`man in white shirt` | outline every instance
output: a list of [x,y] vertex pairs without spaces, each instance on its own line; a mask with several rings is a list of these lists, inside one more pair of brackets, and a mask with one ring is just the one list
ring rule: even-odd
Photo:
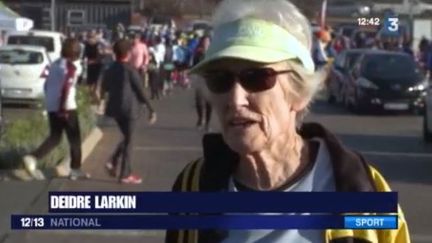
[[37,160],[41,159],[53,150],[61,141],[63,132],[65,130],[70,147],[71,166],[70,179],[74,180],[82,178],[88,178],[91,176],[81,171],[81,162],[82,158],[81,151],[81,138],[77,111],[76,92],[77,81],[79,74],[79,68],[73,63],[80,57],[80,45],[78,40],[74,39],[66,39],[62,48],[61,58],[55,61],[51,66],[49,74],[44,86],[45,94],[45,104],[48,114],[50,134],[46,140],[34,151],[23,158],[25,166],[29,173],[33,175],[37,164]]

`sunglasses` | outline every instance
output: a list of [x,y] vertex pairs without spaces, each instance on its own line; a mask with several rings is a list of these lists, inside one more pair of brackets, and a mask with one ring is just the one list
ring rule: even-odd
[[234,83],[238,81],[241,86],[247,91],[252,93],[261,92],[273,88],[276,83],[277,79],[277,75],[295,72],[292,70],[285,70],[277,71],[271,68],[252,68],[243,70],[238,73],[230,72],[232,71],[219,70],[209,71],[203,74],[204,79],[205,77],[206,84],[210,91],[214,93],[219,94],[225,93],[231,90],[234,85]]

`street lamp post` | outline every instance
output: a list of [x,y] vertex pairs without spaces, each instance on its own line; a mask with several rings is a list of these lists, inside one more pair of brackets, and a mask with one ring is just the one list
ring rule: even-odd
[[51,9],[50,13],[51,19],[51,30],[54,31],[55,31],[56,28],[55,23],[56,21],[55,16],[56,18],[55,13],[56,13],[55,9],[56,5],[56,0],[51,0]]
[[414,38],[414,32],[413,34],[414,26],[414,7],[417,7],[418,3],[418,1],[414,0],[409,0],[409,36],[411,40]]

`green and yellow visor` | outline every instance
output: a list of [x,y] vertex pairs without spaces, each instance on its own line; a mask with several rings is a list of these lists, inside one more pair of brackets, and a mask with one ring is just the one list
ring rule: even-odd
[[232,58],[251,61],[261,63],[275,63],[292,59],[298,59],[308,73],[313,73],[315,69],[314,63],[309,49],[295,37],[285,29],[273,23],[262,20],[251,18],[246,18],[221,25],[215,28],[212,42],[209,47],[204,59],[191,70],[192,73],[198,73],[211,62],[217,60],[227,58]]

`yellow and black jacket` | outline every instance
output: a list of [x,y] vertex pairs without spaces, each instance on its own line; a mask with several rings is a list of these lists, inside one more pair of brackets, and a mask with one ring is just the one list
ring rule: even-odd
[[[358,192],[389,191],[391,190],[386,182],[379,172],[366,162],[362,156],[345,148],[335,136],[319,124],[312,123],[302,125],[300,133],[304,139],[321,138],[327,145],[333,166],[336,187],[336,191],[341,192]],[[229,148],[224,142],[221,135],[217,134],[210,134],[205,136],[203,140],[204,152],[204,158],[193,162],[187,165],[177,178],[172,191],[199,192],[214,192],[225,191],[228,189],[229,179],[236,167],[236,161],[238,161],[238,155]],[[329,229],[324,231],[322,242],[331,243],[409,243],[410,239],[406,222],[402,210],[399,208],[398,216],[399,220],[399,229],[395,230],[349,230]],[[216,243],[220,242],[227,237],[228,231],[220,230],[168,230],[166,236],[165,242],[170,243]]]

